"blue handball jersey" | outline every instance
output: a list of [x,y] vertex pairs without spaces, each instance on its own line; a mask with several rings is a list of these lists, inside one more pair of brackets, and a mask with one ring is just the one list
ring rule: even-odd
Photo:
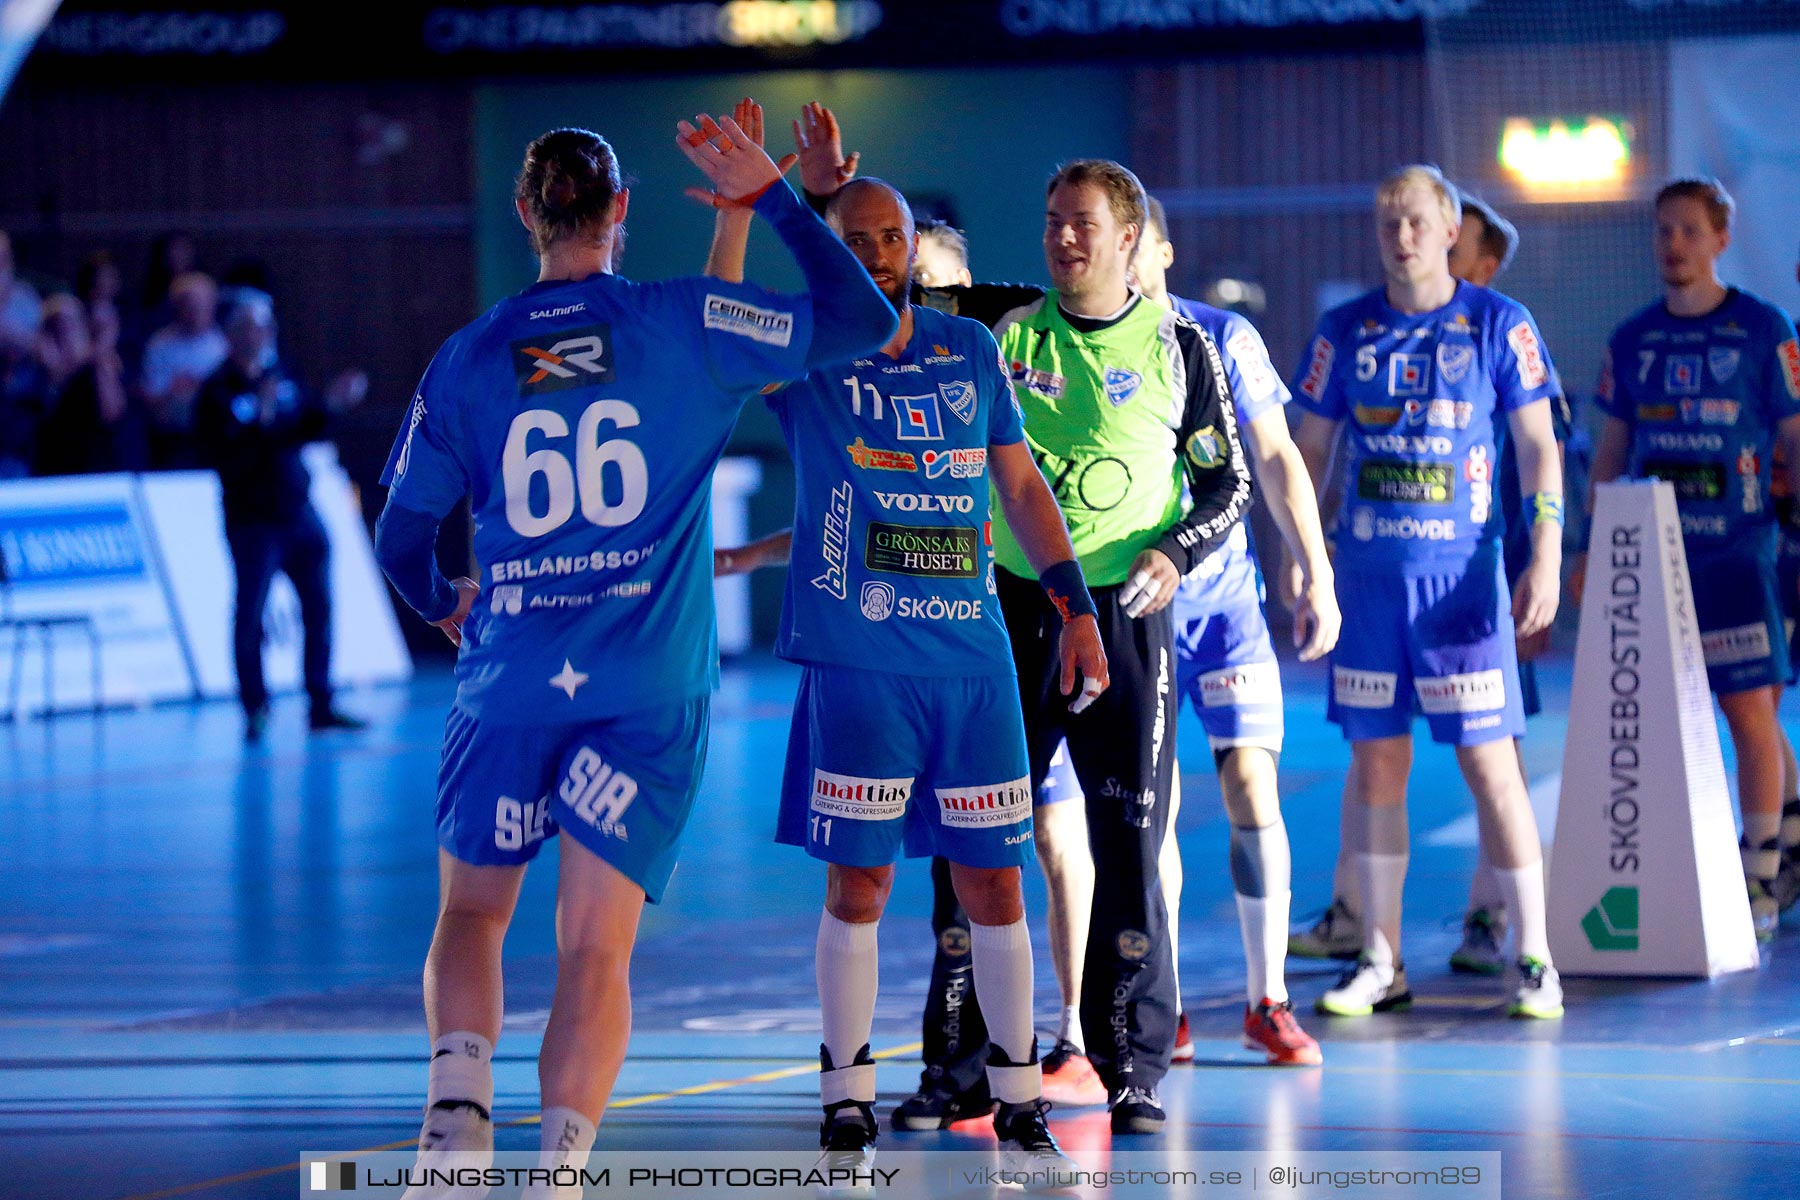
[[1302,407],[1329,420],[1346,422],[1344,492],[1335,525],[1338,563],[1356,566],[1416,565],[1432,571],[1457,564],[1498,543],[1504,523],[1493,493],[1500,442],[1508,413],[1556,394],[1555,374],[1532,316],[1518,302],[1491,290],[1459,282],[1450,303],[1428,313],[1404,315],[1391,307],[1380,288],[1325,313],[1296,375],[1295,399]]
[[542,283],[500,303],[446,341],[427,369],[385,474],[391,502],[436,518],[469,495],[483,592],[465,625],[457,667],[459,708],[499,723],[578,721],[622,714],[706,693],[716,677],[716,637],[711,581],[710,476],[743,405],[763,384],[800,375],[812,331],[811,300],[706,278],[642,284],[600,274],[582,281]]
[[[1287,403],[1291,395],[1274,367],[1260,334],[1246,318],[1233,312],[1172,295],[1169,300],[1177,312],[1202,326],[1218,346],[1232,394],[1240,436],[1258,417]],[[1176,601],[1184,607],[1195,606],[1207,613],[1220,611],[1227,598],[1263,592],[1248,520],[1235,527],[1224,546],[1199,564],[1183,581]]]
[[1777,527],[1770,497],[1775,426],[1800,411],[1800,353],[1793,324],[1778,308],[1734,288],[1720,307],[1703,317],[1674,317],[1660,300],[1626,320],[1611,337],[1596,401],[1604,412],[1632,426],[1630,474],[1669,480],[1676,490],[1689,559],[1732,553],[1774,556]]
[[995,593],[987,471],[988,446],[1023,441],[1021,418],[994,339],[985,325],[914,305],[912,338],[897,360],[882,354],[812,371],[804,380],[770,396],[796,466],[796,507],[778,653],[787,659],[925,676],[1012,674],[1016,670]]

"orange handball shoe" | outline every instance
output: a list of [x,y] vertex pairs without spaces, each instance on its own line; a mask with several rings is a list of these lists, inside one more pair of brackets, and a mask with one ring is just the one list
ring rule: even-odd
[[1179,1017],[1174,1046],[1171,1056],[1171,1063],[1183,1063],[1192,1062],[1195,1057],[1195,1050],[1190,1031],[1187,1014],[1183,1012]]
[[1085,1054],[1066,1041],[1059,1041],[1042,1063],[1042,1091],[1045,1098],[1060,1106],[1081,1107],[1107,1104],[1109,1097],[1105,1087]]
[[1248,1049],[1265,1051],[1269,1065],[1300,1066],[1321,1065],[1322,1055],[1318,1043],[1300,1027],[1293,1013],[1291,1001],[1274,1002],[1265,997],[1256,1008],[1246,1007],[1244,1021],[1244,1044]]

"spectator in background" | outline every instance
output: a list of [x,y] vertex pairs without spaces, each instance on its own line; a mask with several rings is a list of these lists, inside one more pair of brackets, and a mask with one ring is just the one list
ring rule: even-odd
[[192,236],[184,232],[170,231],[156,236],[152,241],[145,272],[142,296],[142,309],[147,313],[157,313],[160,309],[165,319],[171,286],[176,279],[197,269],[197,249]]
[[128,391],[120,352],[117,310],[108,304],[90,310],[76,295],[60,294],[46,302],[41,355],[54,388],[52,405],[36,441],[35,474],[58,475],[145,470],[148,464],[147,434],[142,410]]
[[0,353],[8,348],[25,353],[32,352],[42,315],[42,303],[34,288],[15,274],[15,263],[10,235],[0,230]]
[[973,282],[969,267],[967,240],[962,231],[944,221],[928,220],[919,223],[917,253],[914,278],[919,287],[934,288],[954,286],[970,287]]
[[60,392],[74,374],[91,361],[93,350],[89,325],[83,306],[72,293],[54,293],[42,306],[42,317],[35,343],[38,360],[43,368],[52,394]]
[[36,450],[39,432],[48,404],[50,389],[44,370],[28,344],[0,338],[0,479],[19,478],[29,474]]
[[151,422],[152,465],[162,469],[198,466],[194,441],[195,400],[201,384],[225,361],[228,352],[227,339],[216,323],[218,291],[210,276],[193,271],[177,277],[168,287],[174,320],[154,333],[145,346],[141,371],[141,389]]
[[286,572],[299,598],[304,632],[303,676],[310,701],[310,725],[313,730],[360,728],[364,724],[333,709],[330,682],[330,601],[328,587],[329,544],[323,527],[308,498],[310,479],[299,452],[305,443],[323,436],[329,415],[353,408],[366,395],[367,377],[353,371],[337,378],[321,402],[303,391],[270,354],[277,333],[272,303],[266,293],[240,288],[227,297],[222,333],[229,347],[224,363],[200,386],[193,427],[201,461],[219,472],[227,536],[236,572],[235,656],[248,743],[260,742],[268,719],[268,698],[262,671],[263,613],[275,571]]
[[75,293],[84,306],[97,343],[102,340],[102,330],[110,327],[117,331],[115,339],[122,342],[127,319],[121,301],[124,289],[122,273],[109,251],[99,250],[87,255],[77,273]]

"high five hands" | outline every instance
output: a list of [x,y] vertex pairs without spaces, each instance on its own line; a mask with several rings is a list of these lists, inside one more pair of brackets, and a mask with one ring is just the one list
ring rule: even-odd
[[715,121],[709,114],[698,114],[694,122],[678,121],[678,148],[708,177],[712,189],[687,189],[687,194],[714,207],[748,207],[779,180],[782,174],[800,159],[798,155],[786,155],[779,164],[770,159],[762,145],[762,109],[754,100],[746,98],[737,103],[734,116]]

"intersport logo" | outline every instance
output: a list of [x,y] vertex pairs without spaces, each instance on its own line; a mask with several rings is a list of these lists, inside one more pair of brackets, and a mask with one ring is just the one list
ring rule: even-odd
[[874,495],[885,510],[914,512],[970,513],[974,506],[974,498],[967,495],[944,495],[878,492]]

